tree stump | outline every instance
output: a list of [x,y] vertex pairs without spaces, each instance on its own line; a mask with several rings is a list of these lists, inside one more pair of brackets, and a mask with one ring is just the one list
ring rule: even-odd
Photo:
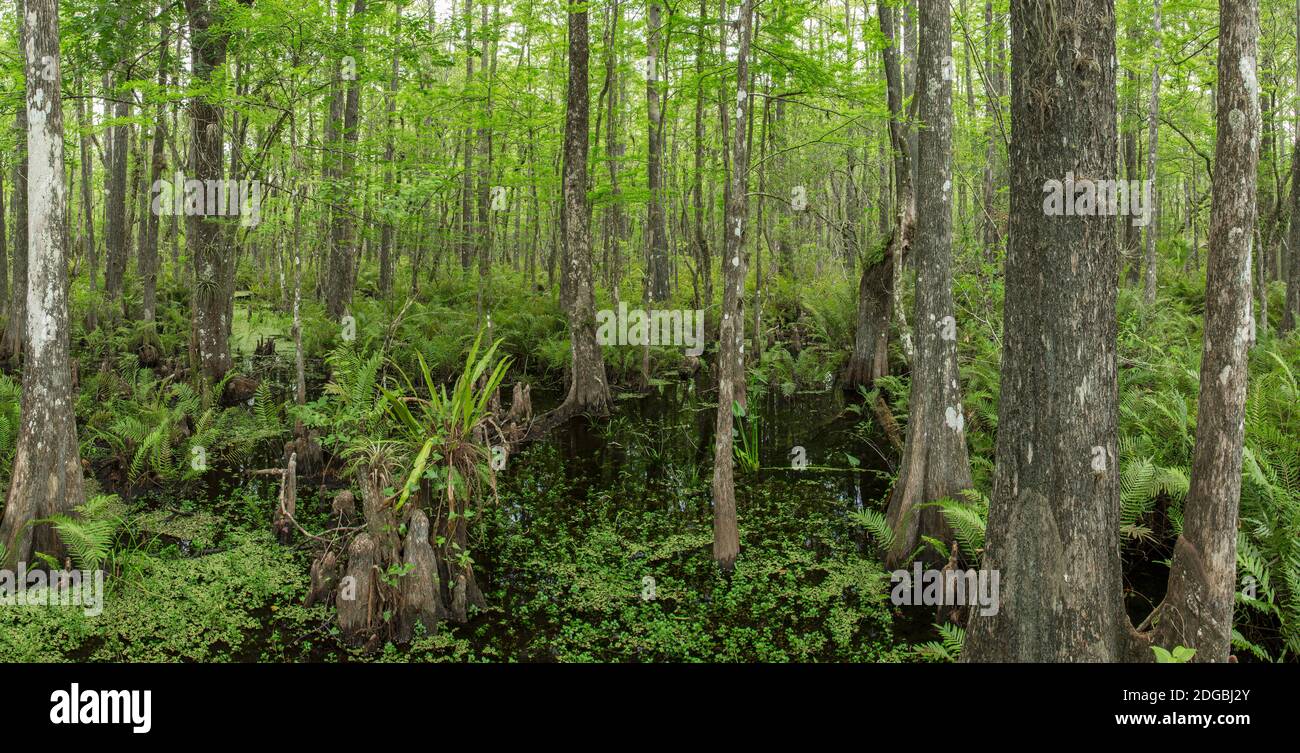
[[294,527],[293,518],[296,511],[296,453],[290,457],[287,467],[282,476],[282,480],[278,502],[273,517],[273,530],[277,538],[282,545],[289,545],[292,541]]
[[356,518],[356,504],[354,494],[349,490],[341,490],[334,497],[331,505],[332,511],[340,526],[349,526]]
[[409,641],[416,623],[423,625],[427,633],[431,634],[436,630],[438,622],[447,616],[442,599],[439,575],[434,551],[429,541],[430,528],[428,519],[424,512],[417,509],[412,512],[407,525],[407,533],[403,549],[403,561],[409,568],[401,579],[401,602],[399,636],[402,642]]
[[221,404],[226,407],[232,407],[244,403],[252,399],[259,385],[259,381],[255,378],[243,376],[235,376],[226,384],[221,397]]
[[323,603],[334,593],[338,583],[338,559],[333,551],[326,551],[314,560],[311,566],[311,576],[309,592],[303,606],[310,607],[317,603]]
[[376,547],[369,534],[361,533],[353,539],[348,550],[348,560],[344,578],[340,583],[336,599],[339,626],[345,641],[355,645],[365,641],[368,633],[372,632],[372,620],[377,611],[375,602],[376,590],[374,571],[376,563]]

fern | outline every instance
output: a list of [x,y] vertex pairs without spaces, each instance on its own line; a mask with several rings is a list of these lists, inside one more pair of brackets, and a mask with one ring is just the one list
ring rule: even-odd
[[885,517],[881,512],[869,509],[853,511],[849,513],[850,519],[864,527],[882,549],[888,550],[893,545],[894,533]]
[[989,499],[976,489],[967,489],[960,492],[965,501],[960,501],[949,498],[940,499],[922,506],[938,507],[957,538],[963,555],[970,561],[977,561],[984,544],[989,504]]
[[75,516],[60,514],[32,522],[35,524],[52,523],[60,540],[68,550],[75,564],[81,569],[90,570],[100,569],[111,554],[113,539],[122,521],[116,510],[117,496],[99,495],[77,507]]
[[960,657],[963,649],[966,636],[964,629],[949,622],[942,625],[935,625],[940,634],[941,640],[928,642],[916,645],[913,649],[914,653],[924,658],[934,661],[956,662]]
[[[1180,467],[1166,468],[1157,466],[1149,456],[1123,461],[1120,476],[1121,498],[1121,534],[1124,538],[1154,541],[1153,532],[1141,521],[1153,512],[1157,500],[1162,497],[1169,499],[1173,509],[1181,510],[1181,505],[1190,487],[1188,471]],[[1181,516],[1174,518],[1180,523],[1175,528],[1175,534],[1181,531]],[[1121,454],[1125,453],[1122,445]]]

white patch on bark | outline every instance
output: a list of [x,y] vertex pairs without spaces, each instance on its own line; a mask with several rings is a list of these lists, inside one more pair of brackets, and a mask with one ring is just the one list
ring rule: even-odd
[[1246,89],[1252,98],[1256,96],[1258,87],[1255,69],[1255,62],[1253,57],[1249,56],[1242,56],[1239,62],[1240,72]]
[[945,422],[948,427],[956,431],[961,431],[964,426],[964,416],[959,406],[955,408],[950,406],[945,409]]
[[[61,140],[57,144],[47,128],[49,101],[43,89],[38,87],[28,95],[28,169],[29,235],[28,239],[29,279],[26,317],[29,342],[33,358],[42,363],[46,349],[55,343],[57,337],[55,312],[61,295],[55,265],[58,261],[62,240],[62,227],[56,227],[58,220],[56,208],[66,205],[61,163]],[[34,35],[35,14],[28,12],[28,58],[36,58]]]
[[940,336],[943,341],[956,341],[956,323],[954,317],[950,316],[946,316],[936,324],[940,329]]

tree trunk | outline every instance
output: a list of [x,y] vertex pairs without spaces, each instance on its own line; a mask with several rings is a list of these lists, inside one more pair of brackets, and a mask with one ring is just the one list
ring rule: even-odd
[[[1297,55],[1296,70],[1296,103],[1295,107],[1296,129],[1292,166],[1291,208],[1289,234],[1289,259],[1286,265],[1286,294],[1281,328],[1283,332],[1289,332],[1300,326],[1300,55]],[[1296,45],[1300,49],[1300,0],[1296,1]]]
[[983,568],[1000,574],[1000,607],[995,615],[973,610],[963,661],[1107,662],[1137,657],[1136,640],[1123,608],[1119,535],[1119,479],[1117,460],[1116,282],[1119,262],[1114,220],[1109,214],[1054,216],[1044,209],[1044,180],[1064,180],[1068,172],[1114,180],[1116,171],[1115,89],[1115,20],[1112,0],[1067,0],[1045,15],[1038,0],[1012,0],[1012,44],[1010,188],[1011,199],[996,467]]
[[[23,351],[26,338],[28,273],[28,208],[27,109],[19,105],[16,109],[15,124],[16,140],[15,149],[13,189],[14,218],[12,280],[13,293],[10,297],[3,339],[0,343],[0,359],[15,363]],[[19,36],[21,40],[23,21],[19,13]]]
[[[986,131],[986,149],[983,182],[982,241],[986,260],[992,261],[997,258],[996,254],[1000,241],[995,211],[997,200],[998,159],[997,138],[1000,131],[998,124],[1002,91],[1002,69],[1001,64],[1002,42],[1002,27],[996,24],[992,0],[986,0],[985,11],[986,38],[984,47],[987,94],[986,110],[989,121]],[[992,38],[997,35],[998,64],[995,69],[994,63]]]
[[[957,498],[958,492],[971,486],[957,359],[957,333],[952,298],[952,171],[952,82],[945,69],[951,47],[950,19],[946,0],[919,0],[920,39],[918,53],[919,117],[926,126],[919,134],[915,258],[917,268],[916,309],[916,353],[913,361],[907,443],[886,516],[897,535],[886,559],[889,567],[902,567],[925,535],[957,545],[939,508],[919,506],[943,498]],[[940,566],[944,559],[935,552],[929,559]]]
[[[356,159],[361,75],[357,72],[349,77],[343,109],[342,133],[337,134],[336,189],[332,194],[336,205],[332,212],[328,264],[328,280],[325,291],[327,313],[334,320],[340,320],[350,308],[356,274],[356,251],[355,223],[350,202],[344,202],[341,197],[350,193]],[[365,0],[356,0],[350,20],[351,43],[349,49],[357,66],[362,53],[364,38],[362,15],[365,11]]]
[[719,332],[718,380],[719,392],[715,429],[714,471],[712,485],[714,511],[713,534],[713,557],[724,570],[731,570],[739,551],[739,542],[733,470],[733,405],[737,392],[737,382],[745,380],[744,357],[744,287],[746,275],[745,241],[747,228],[749,155],[747,134],[747,120],[750,109],[749,70],[753,7],[752,0],[743,0],[740,10],[737,61],[737,92],[731,148],[730,189],[727,194],[724,224],[723,284],[722,319]]
[[[235,261],[226,243],[227,238],[222,217],[190,214],[186,218],[186,237],[194,267],[195,283],[192,298],[192,342],[198,367],[206,378],[213,382],[219,381],[231,368],[229,341],[231,328],[230,309],[234,286]],[[199,95],[191,103],[190,178],[205,181],[224,181],[222,126],[222,109],[217,99]],[[195,77],[206,86],[211,84],[214,74],[225,67],[228,36],[220,27],[209,0],[185,0],[192,36],[192,65]]]
[[1161,0],[1154,0],[1154,14],[1153,27],[1154,45],[1148,127],[1147,180],[1151,187],[1145,238],[1144,283],[1143,302],[1147,307],[1155,303],[1157,267],[1156,242],[1158,234],[1158,202],[1156,177],[1157,173],[1159,105],[1159,89],[1160,85],[1159,58],[1161,51]]
[[861,385],[867,385],[888,373],[889,331],[902,257],[910,245],[915,225],[915,200],[913,188],[912,154],[904,119],[901,73],[897,47],[894,43],[894,19],[892,7],[886,2],[879,2],[878,7],[881,29],[887,42],[883,52],[888,104],[891,116],[889,126],[893,156],[896,197],[896,220],[892,234],[885,242],[882,255],[879,259],[864,262],[859,285],[855,343],[843,380],[844,386],[851,389]]
[[1220,7],[1216,142],[1206,290],[1206,309],[1194,456],[1189,491],[1184,504],[1184,526],[1174,550],[1167,593],[1155,621],[1154,644],[1170,648],[1180,645],[1196,649],[1195,661],[1226,662],[1231,640],[1247,377],[1248,349],[1253,345],[1251,281],[1252,230],[1256,221],[1255,190],[1261,120],[1256,66],[1259,23],[1257,0],[1221,0]]
[[[157,275],[158,269],[158,247],[160,214],[149,210],[145,218],[145,236],[139,252],[137,263],[142,282],[142,319],[150,323],[155,321]],[[164,104],[159,103],[152,144],[149,183],[151,187],[160,177],[164,168],[165,116]],[[158,80],[159,91],[165,91],[167,76],[168,28],[165,22],[161,22]],[[89,194],[83,184],[83,197]],[[151,209],[151,201],[147,206]]]
[[[385,146],[385,163],[387,167],[387,183],[393,190],[399,187],[394,165],[394,118],[396,107],[396,95],[400,80],[400,24],[402,5],[399,1],[396,7],[392,32],[394,41],[385,113],[387,130]],[[386,298],[391,291],[392,284],[395,225],[396,220],[390,212],[384,216],[379,253],[379,293]]]
[[669,270],[666,216],[664,204],[663,167],[663,128],[659,84],[659,68],[661,7],[657,0],[651,0],[648,7],[647,28],[647,41],[648,49],[646,82],[648,125],[647,158],[649,199],[647,207],[647,226],[649,257],[648,279],[649,285],[648,292],[650,301],[662,301],[668,298]]
[[[111,146],[107,181],[105,294],[108,301],[116,301],[121,298],[128,258],[128,234],[126,213],[127,199],[128,139],[129,125],[123,123],[110,127],[108,136]],[[124,119],[130,117],[129,90],[121,90],[121,82],[130,77],[125,70],[119,68],[112,79],[114,86],[107,94],[114,99],[113,114],[115,118]]]
[[3,170],[0,166],[0,312],[6,309],[9,296],[8,286],[7,239],[7,233],[5,209]]
[[569,68],[563,170],[565,268],[564,275],[569,292],[566,310],[570,330],[572,354],[569,390],[561,410],[601,415],[609,413],[610,397],[600,346],[597,340],[590,228],[591,209],[587,195],[587,173],[589,108],[588,75],[589,47],[588,12],[583,5],[581,10],[570,9],[568,16]]
[[51,525],[30,526],[31,521],[71,511],[85,499],[77,435],[69,344],[65,223],[67,215],[67,189],[65,181],[59,33],[57,0],[28,0],[18,16],[26,21],[19,40],[25,58],[26,86],[25,108],[28,113],[28,205],[30,209],[27,300],[28,334],[24,363],[21,421],[7,502],[0,528],[0,537],[12,562],[34,562],[34,552],[42,552],[62,562],[64,549]]
[[[98,261],[94,230],[94,205],[92,196],[93,176],[93,167],[90,155],[90,142],[89,125],[86,119],[85,96],[78,99],[77,108],[81,173],[81,195],[83,207],[82,215],[84,222],[84,248],[89,269],[89,287],[91,304],[88,325],[92,330],[97,326],[98,286]],[[87,95],[91,92],[87,86]]]
[[[1138,135],[1136,94],[1126,96],[1122,143],[1125,180],[1131,181],[1139,180],[1138,155]],[[1122,223],[1124,245],[1122,255],[1122,262],[1127,265],[1126,280],[1129,285],[1135,286],[1139,283],[1140,265],[1138,261],[1141,238],[1141,229],[1130,220]],[[1127,68],[1125,75],[1130,91],[1137,91],[1137,73]]]
[[[694,146],[692,180],[692,205],[694,224],[694,242],[697,258],[696,263],[702,277],[704,310],[712,307],[713,298],[712,269],[708,241],[705,229],[703,189],[705,128],[704,119],[704,74],[705,36],[700,33],[695,50],[695,70],[697,78],[694,119]],[[707,14],[707,0],[700,0],[699,11],[699,22],[702,30]]]

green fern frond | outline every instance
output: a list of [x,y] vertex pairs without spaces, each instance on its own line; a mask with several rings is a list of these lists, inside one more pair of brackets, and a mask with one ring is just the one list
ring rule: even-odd
[[879,511],[868,509],[857,511],[849,512],[850,519],[864,527],[880,547],[887,550],[893,545],[894,533],[884,515]]
[[68,550],[75,564],[82,569],[92,570],[99,569],[111,553],[113,539],[122,522],[115,508],[117,496],[98,496],[77,507],[75,516],[59,514],[34,523],[52,523],[60,540]]
[[964,647],[966,636],[964,629],[949,622],[942,625],[935,625],[940,634],[940,641],[932,641],[914,646],[913,651],[918,655],[931,660],[955,662],[959,659]]

